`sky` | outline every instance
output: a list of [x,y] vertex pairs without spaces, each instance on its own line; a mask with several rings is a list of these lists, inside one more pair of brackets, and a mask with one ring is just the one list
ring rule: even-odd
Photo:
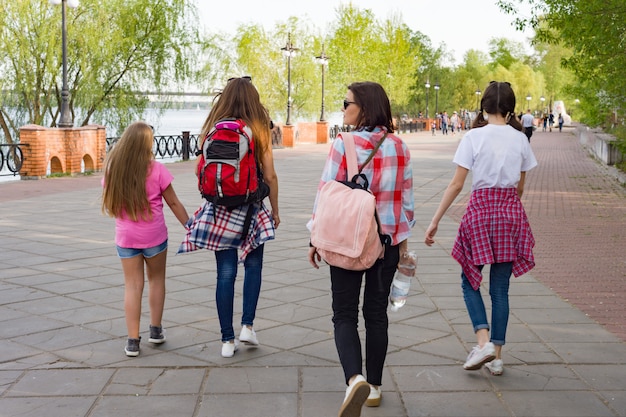
[[[430,38],[433,48],[445,43],[447,51],[452,52],[457,65],[461,63],[466,52],[471,49],[487,52],[490,39],[503,37],[524,44],[529,51],[527,38],[532,36],[532,31],[518,32],[512,25],[513,17],[502,13],[494,0],[435,0],[352,0],[352,4],[358,8],[372,10],[377,20],[385,20],[392,14],[400,12],[404,21],[412,30],[421,32]],[[207,27],[220,32],[233,33],[235,28],[242,23],[260,23],[271,30],[276,22],[284,22],[291,16],[311,20],[314,26],[322,31],[335,19],[337,6],[349,4],[350,0],[233,0],[229,1],[195,0],[202,20]]]

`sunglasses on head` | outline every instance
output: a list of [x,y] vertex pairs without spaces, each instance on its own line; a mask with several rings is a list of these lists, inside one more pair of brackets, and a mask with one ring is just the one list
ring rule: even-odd
[[344,110],[347,109],[350,104],[356,104],[356,102],[352,101],[347,101],[349,100],[345,99],[344,98],[343,105]]
[[231,82],[233,80],[238,79],[240,78],[245,80],[249,82],[253,81],[251,76],[243,76],[241,77],[232,77],[227,80],[227,82]]

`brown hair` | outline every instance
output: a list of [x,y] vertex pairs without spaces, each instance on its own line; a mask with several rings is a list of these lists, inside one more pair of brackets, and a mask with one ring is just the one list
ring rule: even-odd
[[480,110],[477,116],[472,123],[472,128],[482,127],[488,124],[487,120],[483,116],[483,111],[489,114],[500,114],[506,119],[508,124],[520,131],[523,131],[523,127],[517,118],[515,114],[516,96],[509,82],[503,82],[491,81],[485,90],[480,103]]
[[224,89],[215,98],[211,109],[203,125],[200,136],[204,139],[217,121],[227,118],[234,118],[243,120],[252,130],[255,143],[255,158],[260,165],[261,161],[260,156],[266,152],[269,146],[271,146],[270,119],[267,109],[262,105],[258,91],[252,83],[249,76],[248,77],[233,78],[228,81]]
[[378,126],[384,126],[389,133],[393,133],[393,122],[389,98],[384,89],[380,84],[373,82],[356,82],[351,84],[347,87],[353,94],[354,100],[360,109],[355,128],[371,131]]
[[154,158],[152,151],[153,141],[153,132],[151,126],[143,122],[135,122],[128,127],[106,156],[104,170],[104,187],[102,195],[102,212],[112,217],[119,217],[124,213],[134,221],[151,218],[152,214],[146,192],[146,180],[151,163]]

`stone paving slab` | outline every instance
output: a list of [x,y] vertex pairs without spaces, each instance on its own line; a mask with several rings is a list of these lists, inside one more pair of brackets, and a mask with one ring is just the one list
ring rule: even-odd
[[[184,232],[171,213],[165,212],[170,231],[167,298],[164,319],[168,341],[159,347],[143,342],[140,357],[128,359],[123,351],[126,330],[123,307],[123,275],[113,245],[114,222],[100,213],[100,175],[0,184],[0,416],[182,416],[315,417],[336,415],[345,391],[332,333],[328,269],[313,270],[306,260],[308,237],[306,226],[328,145],[300,145],[274,152],[280,183],[281,224],[275,241],[266,244],[263,287],[255,325],[262,346],[255,348],[242,347],[232,359],[221,358],[219,327],[214,300],[215,264],[212,252],[174,255]],[[571,132],[559,134],[534,134],[532,144],[545,171],[531,172],[524,199],[537,241],[538,268],[512,282],[509,340],[504,348],[505,375],[493,378],[486,370],[467,372],[460,367],[475,341],[461,295],[458,265],[449,255],[469,187],[441,223],[437,244],[429,249],[422,244],[423,233],[454,171],[451,159],[460,136],[435,136],[425,133],[404,135],[413,153],[417,226],[409,243],[419,254],[419,269],[406,306],[391,315],[389,351],[383,377],[383,402],[380,408],[364,408],[362,416],[626,416],[626,347],[621,330],[625,324],[624,303],[608,303],[615,311],[606,323],[600,320],[598,302],[619,297],[619,274],[623,274],[623,239],[596,240],[596,233],[613,233],[621,224],[623,191],[602,175],[602,169],[581,150]],[[191,162],[168,164],[175,177],[174,187],[190,213],[200,204]],[[236,284],[235,324],[241,313],[241,279]],[[592,244],[613,245],[602,258],[587,248]],[[559,171],[561,163],[585,169],[585,182],[566,168]],[[145,298],[142,329],[149,321]],[[610,286],[614,286],[616,297],[608,297]],[[583,285],[594,284],[599,292]],[[586,226],[590,216],[598,218]]]

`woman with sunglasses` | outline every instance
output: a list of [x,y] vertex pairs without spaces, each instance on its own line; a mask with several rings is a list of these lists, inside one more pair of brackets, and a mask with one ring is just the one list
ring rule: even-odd
[[[334,331],[335,342],[347,386],[343,404],[339,412],[339,417],[349,417],[360,416],[362,405],[379,406],[381,401],[382,374],[388,346],[388,324],[387,307],[391,284],[400,259],[408,252],[407,243],[414,221],[413,177],[409,150],[405,142],[394,134],[390,103],[382,85],[372,82],[359,82],[349,85],[343,104],[343,123],[354,128],[353,135],[360,169],[373,150],[381,143],[373,158],[362,170],[369,182],[370,190],[376,198],[376,205],[381,225],[382,233],[388,236],[390,243],[385,249],[384,258],[365,271],[354,271],[330,266]],[[347,166],[343,139],[339,136],[333,143],[323,171],[318,191],[330,180],[342,181],[347,179]],[[362,353],[358,327],[359,301],[363,276],[365,283],[363,308],[366,352],[365,365],[367,379],[362,374]],[[314,247],[310,247],[308,257],[313,267],[318,268],[321,258]]]
[[[255,346],[259,344],[253,325],[261,287],[264,243],[274,238],[275,230],[280,224],[278,201],[278,181],[274,166],[270,129],[270,120],[268,112],[261,102],[258,92],[248,76],[229,79],[223,91],[217,95],[202,128],[201,137],[205,138],[218,121],[231,118],[243,121],[252,131],[256,162],[269,189],[270,212],[263,201],[231,208],[214,204],[205,200],[193,216],[186,239],[179,249],[179,253],[204,248],[214,251],[217,269],[216,302],[221,331],[221,356],[227,358],[232,357],[238,349],[239,341],[245,344]],[[235,336],[233,325],[234,286],[239,262],[244,264],[243,307],[239,340]],[[246,234],[242,236],[239,231],[244,229],[242,218],[246,217],[249,206],[254,209],[251,222]]]
[[[467,370],[478,370],[485,364],[493,375],[501,375],[503,371],[501,353],[505,340],[509,314],[508,292],[511,275],[519,276],[534,268],[534,240],[526,214],[520,200],[523,192],[526,172],[535,167],[537,162],[521,125],[514,113],[516,99],[510,84],[506,82],[491,82],[484,92],[480,110],[469,131],[462,138],[453,160],[457,166],[455,173],[425,234],[425,244],[429,246],[433,244],[440,220],[462,190],[468,173],[472,169],[472,192],[452,250],[452,255],[460,264],[463,296],[477,339],[477,344],[470,352],[463,366]],[[480,290],[483,266],[490,264],[489,279],[489,291],[492,308],[490,328]]]

